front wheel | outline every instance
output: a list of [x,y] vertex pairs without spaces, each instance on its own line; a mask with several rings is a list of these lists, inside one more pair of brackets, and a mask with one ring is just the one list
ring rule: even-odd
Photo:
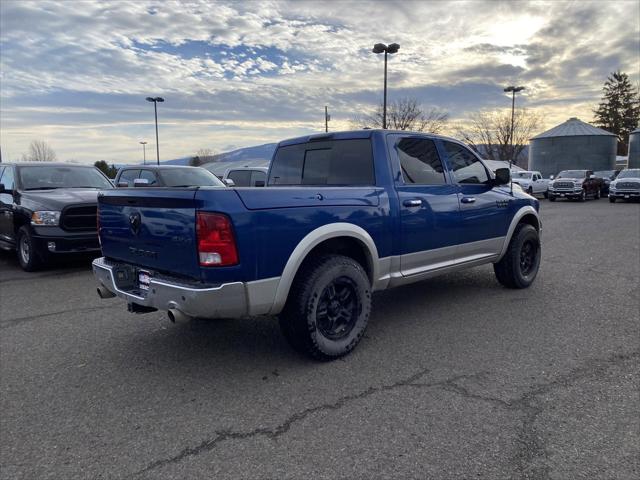
[[361,265],[349,257],[338,255],[325,255],[309,260],[301,269],[294,281],[285,306],[279,317],[281,329],[288,342],[297,350],[320,360],[332,360],[348,354],[359,342],[363,335],[367,325],[371,308],[371,286],[368,276]]
[[578,196],[578,201],[580,202],[584,202],[586,199],[586,193],[584,189],[583,189],[579,197]]
[[529,287],[536,278],[540,263],[541,257],[541,246],[538,232],[533,226],[526,224],[520,224],[516,229],[510,242],[507,251],[501,260],[494,264],[494,272],[499,282],[505,287],[515,289],[521,289]]
[[533,190],[531,186],[527,189],[527,193],[532,196],[533,196]]
[[546,199],[550,198],[549,197],[548,191],[545,191],[544,194],[544,198]]
[[549,195],[548,198],[550,202],[554,202],[556,201],[556,197],[552,195]]
[[32,236],[31,231],[28,226],[23,226],[18,230],[17,237],[17,251],[19,263],[23,270],[28,271],[35,271],[41,266],[42,262],[39,252],[36,251],[35,243]]
[[599,200],[601,197],[601,193],[599,189],[597,190],[596,191],[594,199],[596,200]]
[[609,202],[611,203],[615,203],[616,199],[616,198],[610,195],[609,196]]

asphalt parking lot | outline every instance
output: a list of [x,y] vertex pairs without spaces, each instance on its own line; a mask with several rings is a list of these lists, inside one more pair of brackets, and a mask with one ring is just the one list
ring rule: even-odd
[[34,274],[22,273],[12,255],[0,254],[0,475],[2,479],[169,478],[342,478],[631,479],[640,477],[640,204],[607,203],[606,199],[583,203],[542,201],[543,261],[537,282],[528,290],[512,291],[499,287],[489,266],[377,294],[367,335],[353,354],[334,363],[315,363],[294,353],[284,341],[274,318],[171,324],[162,313],[133,316],[120,299],[98,300],[88,261],[78,261]]

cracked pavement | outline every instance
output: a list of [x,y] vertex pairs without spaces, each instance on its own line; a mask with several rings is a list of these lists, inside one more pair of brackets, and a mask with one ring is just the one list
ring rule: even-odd
[[543,261],[537,282],[527,291],[509,291],[496,284],[491,267],[482,267],[374,295],[373,314],[364,340],[350,357],[331,363],[314,363],[290,351],[272,318],[172,324],[160,313],[129,315],[122,300],[99,301],[87,260],[73,261],[34,275],[21,272],[11,254],[0,253],[0,479],[114,478],[167,479],[202,478],[422,478],[550,479],[599,478],[627,480],[640,477],[640,204],[612,204],[604,200],[576,203],[542,201]]

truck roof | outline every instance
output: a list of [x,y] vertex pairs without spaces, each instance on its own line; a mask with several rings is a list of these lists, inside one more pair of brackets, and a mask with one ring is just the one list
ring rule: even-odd
[[278,147],[310,142],[328,140],[342,140],[351,139],[370,138],[375,135],[390,134],[407,134],[427,136],[433,138],[437,138],[458,143],[463,143],[456,139],[445,136],[427,132],[420,132],[405,130],[373,129],[363,129],[361,130],[353,130],[313,134],[284,140],[278,143]]

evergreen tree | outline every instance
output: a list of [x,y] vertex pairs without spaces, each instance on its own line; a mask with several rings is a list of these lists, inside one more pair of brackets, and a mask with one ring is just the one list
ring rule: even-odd
[[632,86],[627,74],[619,71],[612,73],[607,79],[603,88],[603,97],[598,107],[594,112],[596,126],[613,133],[618,136],[619,141],[618,148],[618,155],[626,155],[629,135],[638,125],[640,114],[640,97],[637,89]]

